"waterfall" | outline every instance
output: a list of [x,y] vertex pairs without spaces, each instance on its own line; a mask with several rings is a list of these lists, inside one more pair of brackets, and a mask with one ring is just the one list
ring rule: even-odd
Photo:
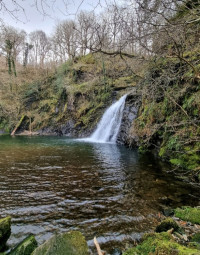
[[125,102],[127,95],[122,96],[118,101],[113,104],[106,110],[99,123],[96,130],[94,132],[89,138],[83,139],[86,141],[96,142],[101,143],[115,143],[120,129],[123,113]]

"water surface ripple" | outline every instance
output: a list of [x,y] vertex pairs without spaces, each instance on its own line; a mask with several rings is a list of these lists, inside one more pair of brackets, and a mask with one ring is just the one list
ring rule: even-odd
[[53,137],[14,137],[0,136],[0,217],[11,215],[13,220],[10,245],[14,245],[30,233],[35,234],[39,244],[47,239],[53,234],[68,231],[72,229],[80,230],[85,235],[89,245],[93,246],[92,238],[96,235],[103,249],[109,250],[113,247],[127,247],[135,240],[139,240],[142,234],[154,228],[158,219],[159,212],[162,208],[170,206],[174,207],[186,204],[195,205],[199,203],[198,191],[188,185],[182,183],[163,171],[163,166],[150,156],[139,157],[137,151],[113,144],[97,144],[78,142],[72,139]]

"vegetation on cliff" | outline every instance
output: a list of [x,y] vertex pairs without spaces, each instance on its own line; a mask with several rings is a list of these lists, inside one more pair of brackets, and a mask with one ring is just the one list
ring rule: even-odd
[[[188,20],[194,20],[194,16],[192,16],[188,9],[182,6],[176,14],[172,17],[170,22],[177,24],[184,24],[184,31],[180,31],[180,27],[174,25],[174,31],[167,31],[168,36],[167,38],[165,32],[161,33],[167,41],[162,42],[160,48],[160,54],[152,58],[149,64],[148,69],[144,77],[140,82],[140,87],[142,91],[142,103],[137,120],[133,124],[131,132],[133,138],[136,134],[139,138],[138,144],[141,151],[145,151],[149,149],[155,149],[161,158],[168,160],[177,168],[193,170],[193,180],[197,181],[200,180],[200,117],[200,67],[199,24],[199,20],[189,23]],[[198,3],[193,10],[199,9]],[[176,38],[172,35],[176,33]]]

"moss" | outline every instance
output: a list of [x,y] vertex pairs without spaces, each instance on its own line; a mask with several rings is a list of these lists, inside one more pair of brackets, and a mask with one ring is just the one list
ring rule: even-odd
[[198,233],[197,233],[193,235],[191,240],[192,242],[196,242],[200,243],[200,232]]
[[0,130],[4,132],[2,133],[6,133],[9,134],[10,132],[10,128],[8,119],[3,116],[0,116]]
[[36,239],[35,239],[34,235],[30,235],[21,242],[12,250],[7,254],[10,255],[31,255],[34,250],[36,249],[37,245]]
[[86,64],[95,64],[95,59],[93,54],[88,54],[86,55],[81,57],[80,60],[82,62]]
[[7,217],[0,220],[0,251],[1,251],[5,248],[6,244],[7,241],[10,236],[11,232],[11,217]]
[[133,76],[127,76],[123,77],[120,77],[114,81],[114,83],[115,89],[116,87],[125,88],[131,86],[135,86],[136,84],[136,78]]
[[73,64],[71,60],[68,60],[68,61],[61,65],[59,67],[57,70],[58,77],[63,75],[67,75],[71,70],[72,64]]
[[159,152],[159,156],[162,157],[166,154],[167,148],[168,147],[164,146],[160,148]]
[[162,233],[158,233],[150,235],[152,236],[147,236],[143,242],[139,245],[126,251],[123,255],[155,255],[163,255],[198,255],[199,251],[195,249],[189,248],[181,245],[175,242],[172,238],[170,234],[164,232]]
[[89,254],[87,244],[84,237],[80,232],[76,231],[71,231],[73,232],[70,232],[54,236],[42,245],[35,249],[32,255],[57,255],[55,254],[64,255],[87,255]]
[[[200,243],[194,242],[190,242],[188,245],[189,248],[191,248],[195,249],[200,250]],[[199,253],[200,253],[200,252],[199,251]]]
[[197,208],[187,207],[181,207],[183,208],[179,208],[175,209],[175,216],[183,220],[188,221],[192,223],[195,223],[200,224],[200,208],[196,207]]

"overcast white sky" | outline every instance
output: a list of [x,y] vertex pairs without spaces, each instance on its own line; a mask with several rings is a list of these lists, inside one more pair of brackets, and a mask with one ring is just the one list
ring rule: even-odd
[[[25,11],[25,15],[21,9],[15,14],[19,20],[11,16],[8,12],[0,10],[0,16],[4,23],[24,30],[29,33],[35,30],[44,30],[49,36],[52,31],[56,23],[62,20],[72,18],[75,16],[71,15],[76,13],[78,9],[81,10],[85,10],[89,11],[95,9],[97,13],[103,10],[98,4],[99,0],[54,0],[46,0],[49,6],[44,6],[45,13],[46,11],[49,16],[45,16],[40,13],[34,5],[34,0],[18,0],[17,2],[21,4]],[[13,10],[14,8],[12,0],[4,0],[6,6],[9,10]],[[63,2],[68,2],[67,7]],[[105,0],[101,0],[101,2],[103,5]],[[39,8],[42,11],[41,5]],[[40,3],[40,0],[37,1]],[[110,3],[112,2],[108,1]]]

